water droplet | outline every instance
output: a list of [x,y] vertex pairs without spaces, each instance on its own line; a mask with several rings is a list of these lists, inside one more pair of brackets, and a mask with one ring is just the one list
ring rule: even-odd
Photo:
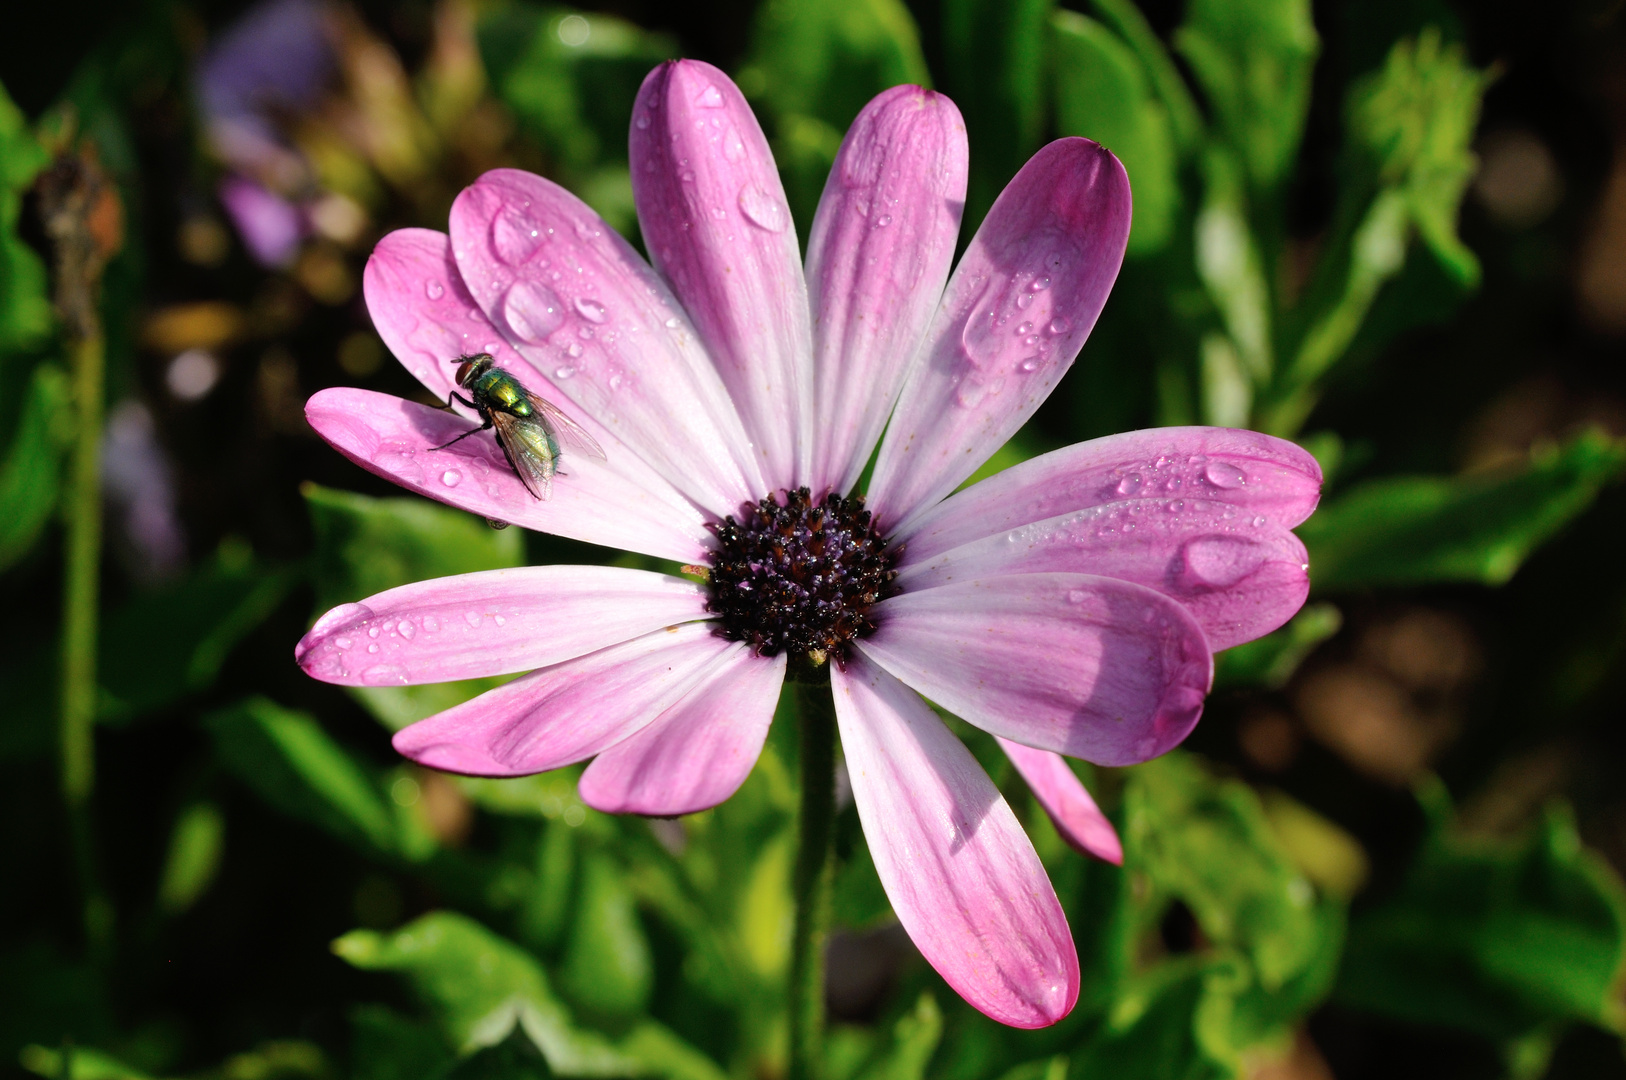
[[414,637],[417,631],[417,627],[410,620],[402,619],[397,623],[396,628],[397,632],[405,639],[410,640]]
[[891,215],[882,215],[874,221],[875,227],[882,228],[889,226],[893,220]]
[[1137,473],[1133,473],[1124,477],[1117,486],[1116,490],[1120,495],[1132,496],[1138,493],[1144,485],[1143,477]]
[[482,347],[482,352],[495,355],[500,350],[501,346],[499,342],[495,341],[488,341]]
[[377,654],[380,650],[380,646],[375,642],[368,645],[367,650],[368,654]]
[[1024,372],[1032,372],[1037,370],[1040,365],[1040,358],[1036,356],[1032,356],[1023,360],[1019,366],[1020,370]]
[[749,182],[739,190],[738,203],[743,214],[754,224],[770,232],[778,233],[784,231],[790,223],[789,212],[781,200]]
[[1023,321],[1016,329],[1015,333],[1019,336],[1024,336],[1030,334],[1033,328],[1032,322],[1028,321]]
[[481,622],[481,616],[479,612],[470,611],[465,614],[465,620],[471,628],[475,628],[479,626]]
[[578,329],[578,336],[585,340],[589,340],[595,337],[595,330],[590,326],[583,326]]
[[649,116],[644,113],[639,113],[635,119],[635,125],[640,130],[646,130],[650,125],[651,121]]
[[1019,309],[1025,309],[1030,306],[1033,301],[1033,296],[1028,293],[1024,293],[1017,296],[1016,305]]
[[455,487],[462,480],[462,475],[460,471],[456,469],[446,469],[441,476],[441,482],[448,487]]
[[577,370],[572,366],[567,365],[556,368],[555,373],[555,378],[562,380],[568,379],[574,375]]
[[1050,333],[1058,335],[1063,334],[1069,331],[1071,327],[1070,320],[1062,316],[1056,316],[1050,323],[1048,328]]
[[720,108],[725,104],[722,94],[716,86],[708,84],[696,99],[696,104],[701,107],[708,108]]
[[1024,338],[1023,339],[1023,344],[1031,347],[1037,344],[1039,340],[1039,336],[1036,334],[1031,334]]
[[517,266],[526,261],[533,253],[541,241],[540,233],[528,220],[511,212],[503,212],[495,218],[492,225],[492,243],[498,257],[508,265]]
[[1085,590],[1075,589],[1068,592],[1068,601],[1074,604],[1079,604],[1084,602],[1088,595]]
[[423,629],[427,632],[431,633],[438,632],[440,625],[437,618],[432,615],[426,615],[423,619]]
[[407,681],[407,674],[404,668],[390,664],[381,664],[369,668],[361,673],[362,681],[370,685],[405,685]]
[[[549,287],[534,281],[520,280],[509,289],[502,306],[503,317],[514,334],[523,340],[537,343],[545,340],[561,323],[564,315],[560,299]],[[486,352],[494,351],[494,344],[486,346]]]
[[1235,489],[1246,484],[1246,474],[1235,465],[1225,461],[1214,461],[1209,463],[1204,471],[1205,478],[1216,487],[1223,489]]
[[1030,284],[1029,287],[1032,292],[1040,292],[1048,288],[1050,284],[1050,278],[1047,276],[1036,277]]
[[[693,171],[688,169],[683,169],[679,175],[680,182],[691,183],[695,181],[695,175]],[[685,227],[688,227],[688,223],[684,223]]]
[[444,286],[439,280],[431,279],[426,282],[425,287],[425,291],[429,300],[437,300],[443,297],[445,292]]
[[595,299],[580,297],[575,300],[574,306],[579,314],[593,323],[600,324],[606,320],[606,311],[604,305]]
[[1267,519],[1263,516],[1256,516],[1252,521],[1252,525],[1256,528],[1264,526]]
[[376,623],[369,626],[367,630],[367,633],[370,638],[377,638],[380,633],[380,626]]
[[1165,509],[1171,513],[1178,513],[1184,510],[1185,505],[1183,500],[1173,500],[1166,504]]
[[1250,575],[1266,560],[1269,550],[1266,546],[1247,539],[1225,536],[1205,536],[1193,540],[1186,544],[1183,554],[1185,574],[1188,584],[1222,588],[1232,586]]
[[718,220],[724,220],[727,216],[727,212],[725,208],[721,206],[714,206],[711,211],[712,216]]
[[664,325],[670,329],[678,329],[681,325],[681,320],[675,316],[667,319]]
[[1178,476],[1174,476],[1167,479],[1165,483],[1165,490],[1172,492],[1180,488],[1183,484],[1183,478]]
[[335,639],[334,644],[341,650],[348,650],[353,646],[353,642],[351,638],[341,636]]
[[572,358],[577,358],[581,356],[584,350],[582,345],[578,342],[571,342],[567,347],[565,351]]
[[622,377],[620,373],[612,373],[609,377],[607,381],[608,388],[612,390],[620,389],[622,381]]
[[506,618],[500,614],[493,615],[493,620],[498,627],[502,626],[506,624]]

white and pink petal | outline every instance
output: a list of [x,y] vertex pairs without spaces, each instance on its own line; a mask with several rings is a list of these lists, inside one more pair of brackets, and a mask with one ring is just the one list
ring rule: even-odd
[[1049,751],[1035,749],[1003,738],[996,739],[1066,842],[1080,852],[1122,866],[1123,854],[1121,842],[1111,822],[1100,810],[1080,780],[1061,756]]
[[674,625],[707,618],[705,593],[698,584],[668,575],[619,567],[550,565],[493,570],[410,583],[333,609],[322,616],[296,647],[295,660],[313,678],[346,685],[412,685],[497,676],[554,665]]
[[481,435],[438,448],[471,429],[469,420],[457,414],[371,391],[339,387],[318,392],[306,403],[306,420],[328,443],[358,465],[406,489],[485,517],[588,542],[684,562],[704,561],[713,545],[703,514],[691,504],[674,505],[605,460],[582,454],[566,456],[549,500],[539,500],[528,491],[493,439]]
[[972,755],[916,694],[860,656],[831,671],[837,721],[855,802],[876,869],[898,919],[928,962],[972,1005],[998,1021],[1022,1029],[1055,1024],[1072,1009],[1080,988],[1078,959],[1064,915],[1037,854],[1002,796]]
[[876,605],[877,631],[856,643],[859,652],[935,703],[997,736],[1105,765],[1128,765],[1158,756],[1181,742],[1198,720],[1212,677],[1212,656],[1199,624],[1181,605],[1145,587],[1113,579],[1077,574],[1048,573],[1012,575],[957,583],[896,595]]

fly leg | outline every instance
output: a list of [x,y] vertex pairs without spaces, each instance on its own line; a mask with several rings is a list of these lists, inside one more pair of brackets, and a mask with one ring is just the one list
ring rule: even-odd
[[[489,414],[483,414],[484,423],[479,427],[472,429],[463,433],[446,443],[431,449],[444,449],[469,436],[493,428],[493,421]],[[451,409],[454,400],[472,408],[476,408],[473,403],[465,399],[454,391],[450,395],[445,409]]]

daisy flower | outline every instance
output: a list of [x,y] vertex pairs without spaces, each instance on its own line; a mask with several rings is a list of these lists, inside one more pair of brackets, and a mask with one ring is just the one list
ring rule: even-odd
[[[641,87],[630,131],[631,171],[648,263],[577,198],[549,180],[511,169],[489,172],[456,199],[448,234],[402,229],[381,241],[365,272],[366,301],[385,343],[436,397],[447,398],[457,356],[483,352],[566,413],[603,447],[603,459],[565,451],[549,500],[534,499],[488,435],[434,450],[469,429],[475,417],[347,387],[319,392],[306,407],[313,428],[355,463],[419,493],[489,518],[708,569],[708,581],[604,566],[534,566],[413,583],[326,613],[297,647],[297,660],[312,677],[353,686],[421,683],[530,672],[396,734],[396,749],[425,766],[478,776],[519,776],[588,760],[580,795],[601,811],[677,816],[718,804],[744,781],[762,747],[789,666],[827,671],[855,805],[894,912],[928,961],[975,1007],[1010,1026],[1043,1027],[1067,1014],[1079,993],[1079,965],[1064,914],[1033,847],[997,788],[926,700],[993,734],[1072,843],[1120,859],[1116,836],[1059,754],[1115,766],[1143,761],[1176,746],[1198,721],[1216,651],[1276,629],[1300,607],[1308,589],[1306,550],[1289,530],[1315,508],[1321,473],[1299,447],[1253,432],[1206,428],[1149,429],[1065,447],[956,491],[1029,418],[1066,372],[1097,318],[1121,264],[1130,223],[1130,186],[1118,160],[1090,140],[1066,138],[1042,148],[1009,183],[950,275],[968,172],[963,120],[947,97],[909,85],[883,92],[857,117],[838,154],[814,221],[804,266],[769,146],[739,90],[715,67],[681,60],[656,68]],[[853,492],[873,455],[873,474],[861,499]]]

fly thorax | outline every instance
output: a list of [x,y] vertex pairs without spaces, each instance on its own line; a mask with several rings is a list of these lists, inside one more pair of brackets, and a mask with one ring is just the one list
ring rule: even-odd
[[807,487],[767,497],[712,526],[720,545],[712,560],[708,609],[717,616],[723,637],[747,643],[760,655],[771,656],[784,652],[818,666],[828,658],[844,662],[850,642],[874,631],[873,605],[893,592],[898,554],[877,531],[860,497],[847,498],[832,494],[815,504]]

